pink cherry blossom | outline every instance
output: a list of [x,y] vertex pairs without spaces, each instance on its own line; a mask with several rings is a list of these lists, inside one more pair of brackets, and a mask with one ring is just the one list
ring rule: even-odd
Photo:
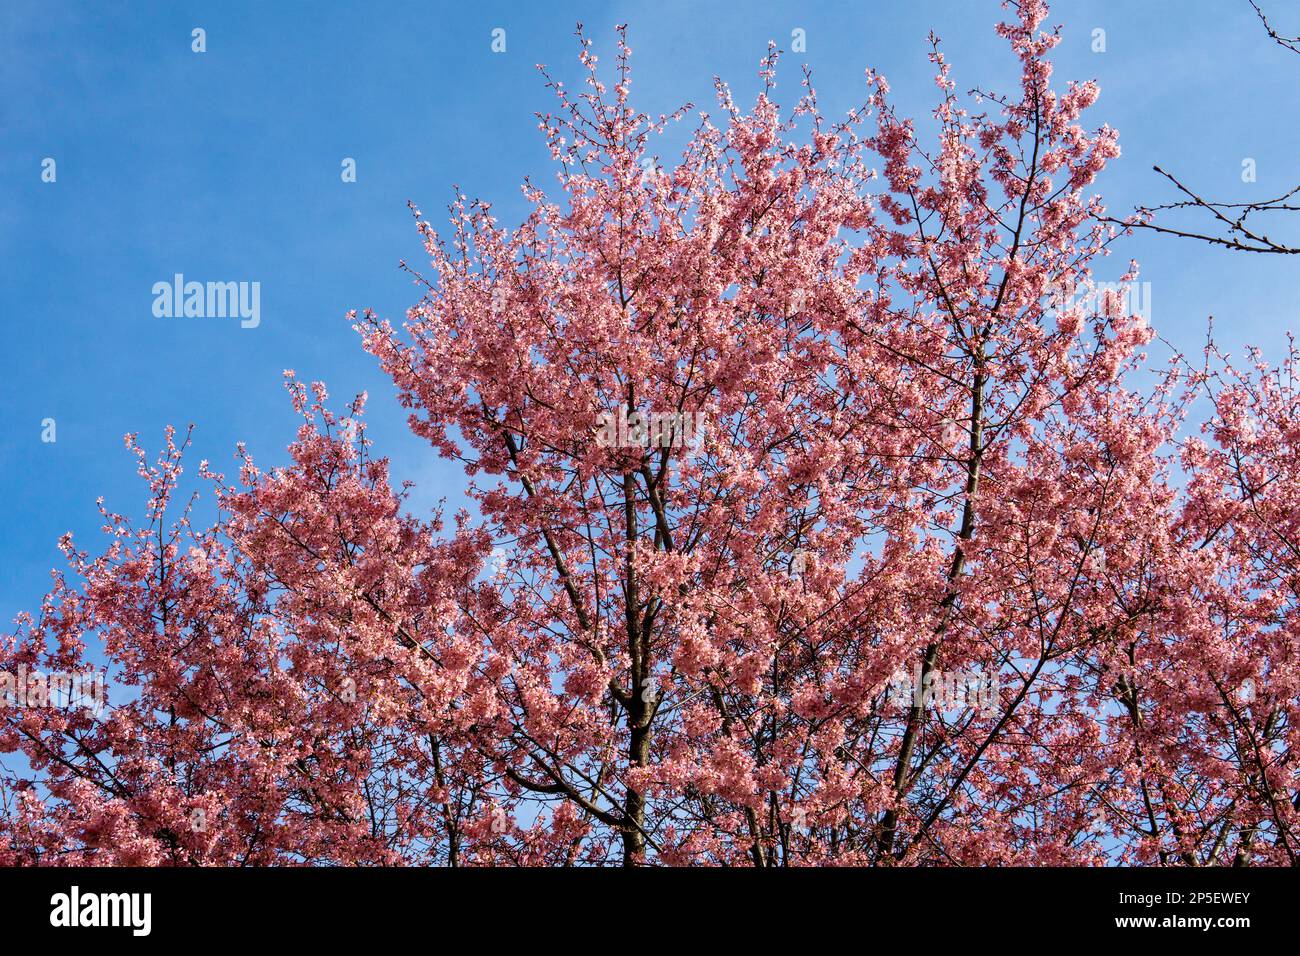
[[[1046,4],[1025,0],[999,29],[1020,69],[1018,89],[963,97],[932,37],[939,103],[922,123],[896,114],[884,78],[869,71],[862,106],[842,122],[823,116],[807,79],[788,110],[778,106],[776,51],[761,61],[765,90],[747,110],[719,83],[715,114],[648,117],[631,106],[630,51],[620,35],[609,88],[585,37],[586,87],[575,93],[548,79],[558,106],[538,121],[558,168],[554,192],[526,183],[529,215],[513,229],[458,192],[443,232],[414,209],[431,265],[414,272],[423,295],[398,327],[369,312],[352,317],[366,347],[393,381],[414,432],[467,470],[474,512],[417,516],[366,438],[362,399],[333,412],[323,386],[285,379],[301,423],[284,467],[262,468],[243,452],[233,482],[201,464],[218,516],[203,524],[176,494],[186,442],[171,435],[155,461],[128,437],[150,495],[141,521],[104,510],[105,545],[92,552],[65,538],[68,568],[0,648],[0,669],[78,670],[94,646],[108,659],[112,703],[101,717],[75,709],[5,707],[0,750],[23,755],[31,771],[0,784],[0,864],[901,865],[1290,864],[1296,862],[1297,590],[1300,572],[1300,404],[1291,360],[1239,370],[1212,348],[1196,366],[1177,355],[1150,380],[1152,330],[1110,298],[1061,305],[1053,291],[1093,282],[1117,236],[1091,186],[1120,148],[1113,129],[1083,125],[1096,84],[1053,86]],[[925,687],[958,687],[969,674],[995,677],[993,706],[931,706]],[[701,423],[695,441],[656,428],[598,441],[605,415]],[[697,124],[678,160],[655,154],[658,133],[686,120]],[[1212,412],[1202,427],[1189,416],[1207,395]]]

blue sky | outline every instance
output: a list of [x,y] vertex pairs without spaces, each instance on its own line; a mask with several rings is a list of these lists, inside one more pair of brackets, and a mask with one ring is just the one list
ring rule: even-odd
[[[523,176],[551,185],[552,168],[532,114],[553,104],[533,65],[544,62],[566,81],[579,76],[573,26],[580,19],[608,64],[615,23],[628,22],[638,106],[654,114],[688,101],[713,108],[712,76],[729,80],[742,103],[752,102],[757,64],[770,38],[788,50],[793,28],[806,31],[807,53],[786,56],[776,93],[784,105],[795,96],[800,61],[811,65],[823,109],[835,116],[862,102],[864,67],[882,69],[904,114],[924,114],[935,95],[925,37],[932,28],[942,37],[959,87],[1012,88],[1014,64],[991,28],[1002,12],[996,0],[862,0],[808,4],[785,2],[396,3],[218,2],[54,3],[4,0],[0,10],[0,396],[6,419],[0,440],[0,617],[36,607],[60,558],[54,543],[65,530],[97,549],[97,496],[115,510],[138,515],[145,496],[121,437],[130,430],[157,449],[165,424],[196,424],[193,464],[204,457],[231,473],[235,443],[245,441],[262,464],[280,463],[295,424],[280,381],[284,367],[327,382],[336,400],[369,390],[371,434],[399,477],[417,481],[416,508],[459,495],[461,475],[408,433],[389,384],[361,349],[343,314],[366,306],[397,321],[419,294],[396,264],[423,258],[405,203],[411,199],[430,216],[447,203],[453,185],[492,202],[503,223],[518,221]],[[1214,196],[1248,199],[1277,195],[1300,178],[1300,58],[1268,42],[1246,0],[1057,0],[1051,20],[1065,25],[1056,77],[1099,79],[1103,95],[1088,119],[1118,127],[1124,152],[1098,186],[1114,210],[1169,197],[1149,167],[1161,162]],[[1299,328],[1300,267],[1283,257],[1232,255],[1185,241],[1146,235],[1118,247],[1110,280],[1135,256],[1152,286],[1152,321],[1184,349],[1199,349],[1208,314],[1230,347],[1254,341],[1276,356],[1286,329]],[[237,320],[154,318],[152,285],[179,273],[200,281],[259,281],[262,323],[243,330]],[[1294,0],[1273,0],[1279,29],[1300,35],[1300,10]],[[344,156],[357,160],[357,183],[339,179]],[[1257,160],[1258,182],[1239,180],[1245,157]],[[193,28],[206,29],[207,52],[191,52]],[[40,180],[45,156],[57,161],[57,182]],[[44,418],[57,421],[57,442],[40,441]],[[491,52],[491,32],[506,29],[506,53]],[[1092,53],[1092,30],[1106,29],[1107,51]]]

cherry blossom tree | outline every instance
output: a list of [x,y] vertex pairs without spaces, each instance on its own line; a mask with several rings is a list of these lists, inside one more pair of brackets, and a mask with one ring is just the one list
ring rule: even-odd
[[[431,268],[412,271],[424,294],[400,328],[370,313],[352,316],[366,348],[393,380],[414,432],[465,467],[475,512],[417,517],[366,439],[361,399],[333,413],[322,385],[287,384],[302,422],[287,466],[261,471],[245,453],[233,483],[201,463],[218,515],[202,526],[177,498],[184,445],[172,437],[155,463],[129,438],[151,496],[142,524],[104,510],[108,546],[95,557],[64,539],[70,569],[0,650],[0,668],[53,672],[85,668],[91,641],[108,657],[114,694],[104,714],[49,707],[5,708],[0,749],[23,757],[1,788],[0,863],[594,865],[848,865],[1275,864],[1295,862],[1296,581],[1300,581],[1300,477],[1293,363],[1238,372],[1217,352],[1154,369],[1144,351],[1155,333],[1095,276],[1118,234],[1090,186],[1118,150],[1116,133],[1081,123],[1098,90],[1089,82],[1053,87],[1045,4],[1023,0],[997,29],[1021,67],[1018,90],[962,95],[933,36],[938,106],[923,125],[895,113],[884,78],[868,71],[865,103],[839,123],[822,116],[809,78],[784,116],[775,99],[776,49],[762,60],[763,91],[745,111],[719,83],[717,113],[648,117],[631,107],[630,52],[621,31],[610,89],[583,37],[584,89],[547,79],[559,107],[538,120],[558,169],[557,198],[526,182],[530,215],[515,229],[500,227],[487,204],[456,195],[444,234],[414,210]],[[674,164],[651,151],[668,126],[698,121]],[[1188,416],[1207,395],[1214,412],[1199,435]]]

